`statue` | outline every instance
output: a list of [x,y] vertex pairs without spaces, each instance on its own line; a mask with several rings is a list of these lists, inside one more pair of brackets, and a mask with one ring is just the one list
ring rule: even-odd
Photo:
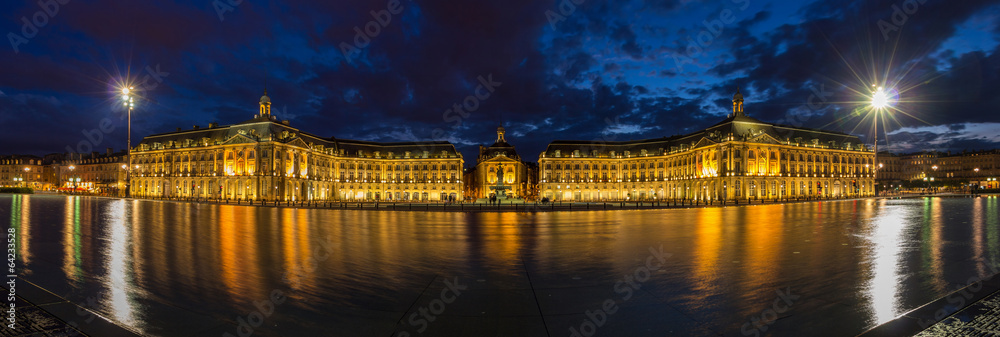
[[503,166],[504,165],[500,164],[496,173],[497,177],[496,186],[490,186],[490,189],[495,191],[496,197],[498,199],[507,199],[506,190],[510,189],[510,187],[504,185],[503,178],[504,175],[503,170]]

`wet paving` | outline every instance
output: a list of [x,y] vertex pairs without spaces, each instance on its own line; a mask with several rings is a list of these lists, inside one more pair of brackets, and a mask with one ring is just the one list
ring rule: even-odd
[[997,198],[923,198],[884,200],[854,200],[717,208],[517,213],[416,212],[278,208],[44,195],[0,195],[0,215],[18,232],[18,275],[50,292],[142,334],[162,336],[221,335],[290,336],[315,335],[358,336],[802,336],[852,336],[968,284],[970,278],[991,276],[1000,266],[1000,211]]

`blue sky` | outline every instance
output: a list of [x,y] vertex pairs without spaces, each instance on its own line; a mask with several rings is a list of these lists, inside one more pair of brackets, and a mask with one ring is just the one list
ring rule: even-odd
[[[38,154],[125,146],[125,128],[115,92],[121,81],[145,82],[133,120],[133,143],[144,135],[217,122],[230,125],[253,117],[266,79],[275,114],[303,130],[320,136],[381,141],[449,140],[474,164],[477,144],[491,145],[500,122],[508,129],[508,139],[525,159],[533,161],[551,140],[621,140],[655,138],[694,131],[720,121],[730,110],[730,98],[738,85],[746,97],[747,114],[765,121],[848,132],[871,139],[874,134],[872,115],[864,108],[869,85],[875,83],[896,89],[898,101],[880,124],[880,146],[900,153],[928,149],[957,151],[997,147],[1000,62],[1000,1],[767,1],[761,0],[567,1],[299,1],[267,2],[246,0],[232,7],[227,1],[129,2],[127,1],[3,2],[0,23],[8,42],[0,57],[0,122],[8,127],[0,135],[0,154]],[[475,98],[482,77],[497,83],[487,98]]]

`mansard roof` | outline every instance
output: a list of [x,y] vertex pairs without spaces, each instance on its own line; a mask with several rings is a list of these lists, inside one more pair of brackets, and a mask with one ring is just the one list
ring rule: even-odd
[[424,151],[428,151],[428,157],[433,158],[445,157],[450,158],[461,158],[461,155],[451,143],[444,141],[410,142],[377,142],[323,137],[302,131],[283,122],[279,122],[273,117],[258,117],[235,124],[222,126],[211,125],[206,128],[197,128],[157,134],[144,137],[139,144],[151,147],[158,143],[161,148],[172,142],[181,146],[190,141],[197,145],[206,139],[209,145],[218,145],[236,137],[245,141],[293,143],[300,141],[306,145],[319,145],[345,156],[354,156],[371,157],[375,151],[385,155],[392,151],[396,157],[402,157],[409,151],[414,157],[422,156]]
[[857,150],[865,147],[859,137],[844,133],[764,122],[748,116],[734,114],[716,124],[689,134],[650,139],[623,141],[588,141],[558,140],[550,143],[542,156],[554,157],[557,150],[564,156],[569,156],[578,150],[584,155],[590,156],[594,150],[599,157],[609,156],[612,150],[617,155],[628,151],[632,155],[640,155],[644,149],[648,155],[660,155],[679,150],[684,150],[726,141],[730,139],[755,143],[785,143],[816,144],[835,149],[849,149]]

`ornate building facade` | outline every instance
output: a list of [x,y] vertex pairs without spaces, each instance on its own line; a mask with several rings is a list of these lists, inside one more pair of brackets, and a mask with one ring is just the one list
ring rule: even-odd
[[855,136],[837,132],[802,128],[762,122],[745,114],[742,95],[738,90],[733,99],[733,112],[724,120],[703,130],[689,134],[655,139],[617,142],[553,141],[540,156],[540,195],[555,200],[592,201],[612,200],[693,200],[778,199],[802,197],[825,198],[868,196],[874,195],[874,152]]
[[288,121],[278,121],[271,113],[271,102],[265,91],[259,102],[259,112],[252,119],[224,127],[213,123],[207,127],[146,136],[132,151],[133,157],[132,195],[140,197],[187,197],[300,201],[304,200],[373,201],[431,201],[462,197],[462,175],[463,157],[449,142],[413,142],[383,143],[319,137],[290,126]]
[[61,188],[106,195],[123,196],[127,185],[126,181],[127,155],[126,151],[115,152],[109,147],[105,153],[92,152],[88,155],[73,153],[63,156],[62,160],[55,165],[54,169],[60,175]]
[[35,189],[45,189],[46,186],[51,187],[51,181],[48,180],[46,172],[48,168],[43,162],[42,158],[28,155],[9,155],[7,156],[0,156],[0,187],[29,187]]
[[496,192],[489,187],[497,186],[498,176],[502,179],[503,185],[510,187],[506,191],[508,197],[529,199],[534,199],[537,194],[537,164],[522,161],[512,145],[508,143],[505,138],[506,133],[504,127],[498,127],[496,141],[488,147],[480,145],[476,166],[465,174],[468,194],[472,198],[479,199],[488,197]]

